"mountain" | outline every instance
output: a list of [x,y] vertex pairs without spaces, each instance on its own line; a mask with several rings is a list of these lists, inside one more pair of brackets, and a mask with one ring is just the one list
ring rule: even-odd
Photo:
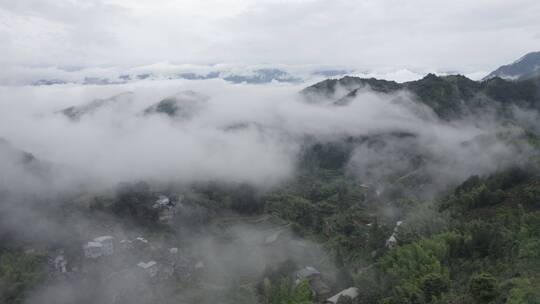
[[[274,81],[277,82],[289,83],[302,82],[301,78],[293,76],[289,72],[275,68],[261,68],[248,71],[240,72],[221,70],[211,71],[206,73],[186,72],[167,76],[168,79],[204,80],[215,79],[222,79],[228,82],[235,83],[260,84],[270,83]],[[137,80],[147,79],[158,79],[164,75],[142,74],[135,77]],[[123,75],[128,77],[130,75]],[[126,78],[129,80],[133,78]]]
[[59,79],[41,79],[32,83],[33,86],[40,86],[57,85],[61,85],[66,84],[69,82]]
[[535,52],[530,52],[514,62],[510,64],[501,66],[497,69],[484,78],[484,80],[490,79],[495,77],[499,77],[504,79],[515,80],[521,80],[528,79],[540,76],[540,51]]
[[312,75],[318,76],[329,77],[333,77],[342,76],[346,75],[350,73],[354,73],[354,71],[353,70],[335,69],[320,69],[322,70],[317,70],[312,73]]
[[254,71],[252,75],[239,75],[233,74],[223,77],[224,80],[235,83],[261,84],[265,83],[269,83],[273,81],[280,82],[300,82],[302,79],[294,77],[288,73],[279,69],[259,69]]
[[[304,81],[305,75],[300,76],[294,75],[282,69],[274,68],[257,68],[243,71],[223,70],[213,70],[205,72],[191,72],[189,71],[177,73],[171,72],[160,73],[156,72],[138,73],[122,73],[115,77],[108,78],[106,77],[85,77],[78,80],[70,81],[55,78],[47,79],[40,79],[30,83],[34,86],[59,85],[61,84],[74,83],[84,85],[110,85],[125,84],[132,81],[149,80],[168,80],[175,79],[198,80],[221,79],[233,83],[260,84],[264,84],[273,82],[288,83],[296,83]],[[339,75],[344,75],[348,71],[338,70],[321,70],[315,72],[311,75],[329,77]]]
[[209,97],[205,95],[189,90],[187,91],[182,91],[172,96],[168,97],[145,109],[144,113],[145,115],[154,114],[163,114],[172,117],[176,117],[184,119],[191,118],[195,114],[202,110],[205,104],[209,99]]
[[50,162],[38,159],[32,154],[26,151],[17,148],[10,142],[0,137],[0,166],[3,170],[0,174],[0,194],[7,190],[12,191],[20,190],[30,186],[29,190],[35,190],[40,184],[50,188],[51,177],[54,173],[58,174],[60,171]]
[[77,106],[72,106],[59,111],[67,117],[72,120],[79,120],[83,116],[96,112],[104,108],[115,105],[130,103],[133,96],[133,92],[124,92],[105,99],[97,99],[85,104]]
[[34,163],[38,161],[33,154],[17,149],[12,146],[10,142],[0,137],[0,155],[4,157],[9,155],[10,159],[15,163],[22,164],[26,165]]
[[485,104],[489,104],[497,108],[512,105],[518,105],[522,107],[540,109],[540,76],[533,78],[514,82],[497,77],[480,82],[471,80],[464,76],[460,75],[438,76],[433,74],[429,74],[419,80],[401,83],[373,78],[363,78],[347,76],[339,79],[328,79],[315,84],[302,90],[301,94],[307,102],[318,103],[328,100],[334,105],[345,105],[353,101],[357,94],[365,90],[370,90],[378,93],[389,94],[404,90],[410,91],[418,100],[431,108],[440,117],[444,119],[456,118],[467,112],[481,110]]

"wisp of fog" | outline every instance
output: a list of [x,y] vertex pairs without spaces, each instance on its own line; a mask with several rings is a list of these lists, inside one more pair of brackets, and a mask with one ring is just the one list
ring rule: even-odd
[[[37,159],[61,166],[63,173],[54,178],[56,187],[72,186],[75,181],[103,187],[120,182],[143,180],[190,182],[194,181],[221,180],[268,186],[280,182],[294,174],[295,164],[304,138],[311,137],[324,142],[340,136],[365,136],[398,132],[414,134],[414,140],[391,140],[383,147],[360,147],[354,151],[349,167],[357,176],[376,180],[388,170],[407,167],[406,150],[424,151],[429,157],[428,168],[434,172],[440,182],[457,181],[473,173],[482,173],[519,158],[516,149],[495,137],[498,125],[488,118],[465,120],[451,123],[438,119],[428,107],[414,101],[414,97],[406,92],[390,95],[377,94],[366,90],[347,106],[307,103],[297,94],[302,86],[287,84],[253,85],[228,83],[220,80],[191,81],[183,80],[143,81],[119,85],[98,86],[70,85],[2,87],[0,103],[0,136],[16,148],[32,153]],[[144,110],[169,97],[184,93],[201,94],[208,97],[195,108],[184,107],[182,115],[171,116],[161,113],[149,114]],[[3,175],[13,178],[21,175],[16,166],[11,165],[3,169]],[[75,119],[68,117],[62,110],[73,106],[82,113]],[[484,138],[482,145],[474,144],[478,138]],[[2,164],[13,163],[3,159]]]

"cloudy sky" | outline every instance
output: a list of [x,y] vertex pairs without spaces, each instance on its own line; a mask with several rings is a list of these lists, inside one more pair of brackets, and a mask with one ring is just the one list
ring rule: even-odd
[[444,1],[422,0],[406,1],[396,0],[115,0],[0,0],[0,64],[9,65],[78,67],[101,66],[134,66],[162,62],[199,64],[228,63],[255,64],[318,64],[363,67],[428,68],[469,72],[491,70],[504,63],[511,62],[527,52],[540,49],[540,2],[536,0],[464,0]]

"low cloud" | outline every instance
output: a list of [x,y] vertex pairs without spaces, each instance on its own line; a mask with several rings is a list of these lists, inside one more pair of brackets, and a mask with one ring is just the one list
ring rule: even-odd
[[[219,80],[192,81],[171,80],[150,82],[142,81],[119,85],[91,86],[71,85],[36,87],[2,87],[2,96],[10,96],[0,102],[0,135],[17,148],[33,153],[37,159],[61,165],[77,175],[74,180],[88,179],[104,186],[126,181],[145,180],[190,182],[195,181],[218,180],[251,183],[257,185],[272,185],[292,176],[304,138],[311,137],[324,141],[343,136],[360,137],[398,133],[412,134],[414,136],[383,139],[383,146],[362,145],[353,154],[351,164],[362,177],[373,175],[367,167],[388,162],[388,170],[404,167],[409,161],[407,151],[425,156],[426,166],[439,165],[440,174],[462,178],[469,174],[486,172],[501,164],[501,159],[517,159],[516,148],[499,139],[497,133],[502,127],[491,117],[487,117],[448,122],[440,121],[427,106],[414,102],[412,96],[406,92],[390,95],[375,94],[367,90],[361,93],[347,107],[304,103],[298,94],[300,85],[281,84],[263,85],[235,85]],[[187,89],[209,96],[204,106],[188,119],[178,119],[164,115],[145,115],[144,109]],[[106,101],[76,120],[70,119],[58,111],[71,106],[87,105],[98,98]],[[106,102],[107,98],[121,94],[121,102]],[[376,171],[385,172],[385,166],[376,165]],[[533,124],[532,114],[527,114],[528,120]]]
[[[25,245],[48,249],[50,255],[61,248],[69,248],[68,257],[81,257],[80,244],[99,235],[110,234],[120,238],[133,238],[144,233],[144,228],[128,225],[124,218],[89,208],[99,199],[105,202],[115,201],[113,189],[121,182],[147,181],[162,188],[175,184],[180,194],[195,182],[244,183],[264,190],[296,176],[300,154],[313,142],[330,143],[351,140],[354,144],[345,166],[348,175],[382,190],[397,184],[407,185],[411,179],[429,179],[412,183],[426,188],[408,190],[428,196],[473,174],[487,173],[502,167],[527,161],[528,145],[511,140],[521,137],[521,130],[505,127],[490,114],[450,122],[441,120],[427,106],[417,103],[408,91],[385,95],[362,89],[347,105],[337,106],[323,99],[311,104],[300,96],[301,85],[275,83],[264,85],[231,84],[220,79],[200,81],[177,80],[139,81],[115,85],[68,85],[0,87],[0,95],[8,97],[0,100],[0,147],[0,189],[3,201],[0,211],[0,239],[19,238]],[[51,280],[31,291],[28,303],[112,302],[117,296],[131,303],[162,299],[174,294],[182,302],[213,303],[240,281],[255,284],[265,270],[286,261],[297,262],[294,267],[317,266],[332,283],[335,269],[325,251],[317,245],[297,239],[289,230],[288,223],[263,225],[261,219],[247,220],[209,222],[212,210],[193,204],[186,199],[175,225],[170,228],[170,240],[153,239],[150,255],[122,253],[119,258],[79,271],[84,279],[66,280]],[[154,286],[134,274],[136,263],[160,256],[172,246],[181,248],[192,264],[203,260],[206,267],[200,274],[205,285],[176,292],[167,282]],[[157,111],[144,111],[162,100],[180,98],[178,111],[191,111],[186,115],[171,115]],[[515,109],[515,116],[535,126],[535,115]]]

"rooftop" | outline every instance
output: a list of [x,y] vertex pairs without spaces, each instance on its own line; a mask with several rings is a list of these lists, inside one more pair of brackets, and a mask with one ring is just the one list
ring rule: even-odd
[[311,266],[308,266],[298,271],[297,272],[297,277],[300,278],[308,278],[313,276],[317,276],[321,274],[318,270]]
[[100,248],[104,246],[101,243],[97,242],[89,242],[83,246],[87,248],[92,247],[98,247]]
[[358,295],[359,293],[358,288],[354,287],[350,287],[350,288],[344,290],[331,297],[326,300],[327,303],[337,303],[340,296],[347,296],[351,298],[351,299],[355,299]]
[[97,242],[101,242],[109,240],[113,240],[115,238],[111,236],[101,236],[99,237],[94,238],[94,241]]
[[148,243],[148,242],[145,238],[141,237],[138,237],[134,240],[139,241],[144,243]]
[[147,262],[141,262],[136,265],[139,267],[145,269],[147,269],[157,264],[155,261],[151,261]]

